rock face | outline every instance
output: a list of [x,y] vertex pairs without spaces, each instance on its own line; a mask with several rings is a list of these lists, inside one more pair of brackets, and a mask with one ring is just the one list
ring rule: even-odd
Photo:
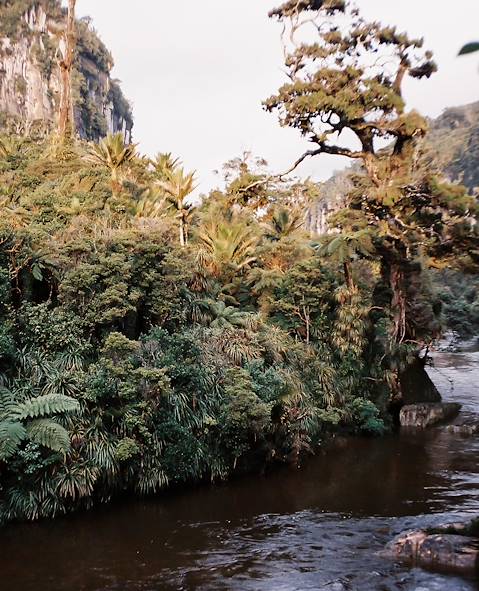
[[312,235],[321,235],[329,232],[328,219],[329,215],[341,209],[347,207],[347,196],[353,185],[349,175],[358,167],[352,167],[337,173],[327,181],[319,186],[319,192],[317,198],[313,200],[306,212],[305,226]]
[[[63,31],[64,17],[60,2],[56,0],[41,0],[25,2],[26,10],[22,13],[15,12],[17,3],[8,1],[0,6],[0,126],[18,133],[35,128],[47,130],[55,126],[61,90],[60,82],[59,59],[64,49]],[[124,97],[117,82],[111,79],[110,74],[113,64],[111,55],[98,37],[86,18],[77,22],[77,53],[72,80],[76,128],[80,136],[87,139],[98,139],[109,133],[121,132],[127,142],[131,142],[131,132],[133,124],[130,106]]]
[[461,405],[456,403],[418,403],[404,406],[400,412],[400,423],[402,427],[423,429],[441,422],[455,417],[460,411]]
[[479,171],[477,165],[479,150],[479,102],[447,109],[443,114],[430,123],[430,131],[426,140],[426,158],[440,168],[451,181],[458,181],[462,183],[472,192],[479,184]]
[[445,428],[448,432],[460,435],[467,436],[471,436],[479,433],[479,424],[460,424],[458,425],[449,425]]
[[381,554],[385,557],[429,568],[457,572],[476,572],[479,562],[479,539],[455,534],[429,534],[424,531],[411,531],[401,534],[388,544]]
[[425,370],[424,360],[418,357],[400,374],[400,379],[403,404],[432,403],[441,402],[441,397],[436,387]]

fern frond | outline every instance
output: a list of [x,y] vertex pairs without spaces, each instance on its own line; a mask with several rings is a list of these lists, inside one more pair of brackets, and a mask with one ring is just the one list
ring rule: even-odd
[[11,416],[17,406],[17,404],[14,399],[12,392],[6,388],[2,387],[0,389],[0,420],[5,419],[10,416]]
[[37,419],[27,424],[26,431],[29,438],[34,442],[40,445],[42,445],[54,451],[66,453],[70,450],[70,438],[67,430],[59,424],[51,419]]
[[48,415],[60,413],[70,413],[78,411],[80,407],[78,401],[68,396],[60,394],[49,393],[35,398],[31,398],[19,405],[14,414],[15,418],[19,420],[41,417]]
[[18,448],[19,445],[26,436],[26,430],[20,422],[6,420],[1,422],[0,423],[0,459],[5,460],[12,456]]

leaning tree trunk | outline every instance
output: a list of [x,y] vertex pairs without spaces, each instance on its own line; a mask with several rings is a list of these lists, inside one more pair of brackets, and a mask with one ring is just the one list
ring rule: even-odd
[[66,31],[64,36],[65,46],[63,57],[60,62],[61,80],[61,94],[59,114],[59,122],[58,131],[60,139],[64,141],[74,135],[74,121],[71,78],[71,74],[74,58],[76,42],[75,19],[75,10],[76,0],[68,0],[68,10]]

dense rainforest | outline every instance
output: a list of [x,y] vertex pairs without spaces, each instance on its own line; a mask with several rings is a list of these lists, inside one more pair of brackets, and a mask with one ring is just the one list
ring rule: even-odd
[[[479,178],[477,165],[479,150],[479,103],[446,109],[442,115],[435,119],[428,120],[428,131],[424,138],[418,143],[417,152],[422,168],[449,182],[463,184],[471,194],[476,194],[479,186]],[[477,275],[463,272],[460,268],[447,268],[443,269],[431,268],[430,277],[433,284],[432,288],[442,307],[441,322],[444,331],[453,331],[460,337],[471,337],[479,332],[479,293]],[[327,233],[329,229],[328,220],[332,213],[347,206],[349,194],[353,186],[354,176],[357,172],[355,165],[335,174],[328,181],[316,185],[310,193],[305,215],[305,227],[311,235]]]
[[[68,129],[45,136],[34,132],[0,136],[0,289],[0,517],[3,521],[54,516],[105,501],[125,492],[146,495],[184,483],[221,480],[234,473],[262,468],[270,462],[297,462],[335,431],[380,436],[394,425],[390,410],[402,402],[401,375],[444,328],[442,308],[447,295],[438,290],[434,274],[476,274],[479,259],[476,198],[465,185],[450,182],[426,155],[417,157],[429,124],[417,112],[407,111],[401,88],[405,77],[428,78],[436,69],[431,53],[422,49],[422,43],[390,27],[364,21],[349,1],[292,1],[272,11],[271,17],[283,22],[288,82],[263,104],[266,110],[277,114],[281,124],[295,128],[314,146],[284,175],[265,170],[263,163],[244,156],[225,163],[225,187],[195,199],[196,173],[185,171],[179,159],[166,152],[147,158],[119,132],[92,144],[73,134],[75,121],[64,112]],[[357,162],[344,198],[346,206],[330,215],[327,234],[317,236],[308,231],[305,212],[318,187],[290,176],[300,161],[326,153],[344,155]],[[313,15],[325,21],[310,44],[293,40]],[[394,70],[369,65],[371,52],[388,54]],[[357,148],[349,148],[338,140],[343,130],[355,136]],[[339,30],[337,21],[350,22]]]

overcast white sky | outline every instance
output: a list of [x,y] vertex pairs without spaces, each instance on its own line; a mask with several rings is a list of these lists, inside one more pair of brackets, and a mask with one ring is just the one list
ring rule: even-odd
[[[89,15],[103,40],[112,52],[116,63],[113,75],[121,80],[123,89],[133,106],[135,122],[134,137],[143,152],[153,155],[159,151],[170,151],[179,156],[188,168],[197,170],[202,192],[219,183],[212,171],[220,168],[223,162],[248,150],[267,159],[273,172],[285,170],[308,146],[296,131],[280,128],[275,116],[262,111],[261,101],[274,93],[285,80],[282,70],[282,53],[279,41],[280,25],[267,17],[268,11],[282,0],[77,0],[78,16]],[[406,95],[409,106],[434,117],[446,107],[479,100],[479,54],[460,58],[455,57],[463,43],[479,39],[479,0],[357,0],[365,16],[395,25],[415,36],[424,36],[428,47],[433,48],[440,70],[430,81],[409,82]],[[323,180],[343,164],[335,158],[326,156],[312,159],[298,170],[298,175]]]

